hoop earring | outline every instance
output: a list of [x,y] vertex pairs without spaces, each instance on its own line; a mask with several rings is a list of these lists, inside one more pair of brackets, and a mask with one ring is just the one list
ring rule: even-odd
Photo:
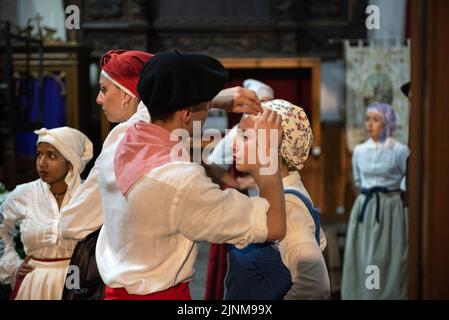
[[122,111],[128,111],[128,106],[125,106],[125,102],[123,101],[122,100],[121,107]]

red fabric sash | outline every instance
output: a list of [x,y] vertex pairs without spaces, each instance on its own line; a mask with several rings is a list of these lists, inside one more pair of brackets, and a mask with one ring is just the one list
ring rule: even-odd
[[149,294],[145,295],[129,294],[125,288],[112,288],[106,285],[105,288],[105,300],[192,300],[191,296],[188,282],[182,282],[175,286],[162,291],[156,292]]
[[36,258],[32,257],[31,259],[36,261],[45,262],[57,262],[62,261],[71,260],[71,258]]
[[15,286],[10,296],[10,300],[15,300],[19,291],[19,290],[24,278],[24,276],[20,276],[22,277],[18,277],[16,280]]

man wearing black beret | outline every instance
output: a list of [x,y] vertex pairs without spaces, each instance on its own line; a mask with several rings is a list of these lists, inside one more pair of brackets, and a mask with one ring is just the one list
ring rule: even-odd
[[[255,164],[248,166],[259,187],[261,197],[248,197],[235,190],[222,190],[207,177],[201,164],[190,162],[187,150],[178,139],[180,132],[192,136],[195,120],[201,124],[205,121],[212,100],[223,88],[227,81],[227,72],[219,61],[207,55],[196,53],[186,53],[173,50],[156,54],[143,68],[137,91],[150,112],[151,123],[138,122],[130,127],[118,146],[114,161],[114,173],[121,193],[127,199],[128,211],[117,208],[104,208],[104,225],[98,240],[96,253],[99,271],[106,285],[105,299],[190,299],[189,282],[193,277],[197,251],[196,242],[230,243],[242,248],[251,243],[279,240],[285,236],[285,208],[281,177],[279,170],[269,175],[260,175],[261,164],[257,156]],[[256,128],[276,130],[278,138],[275,142],[267,138],[266,144],[256,144],[266,153],[279,145],[282,135],[279,115],[266,109],[256,124]],[[227,111],[256,113],[247,106],[238,105]]]

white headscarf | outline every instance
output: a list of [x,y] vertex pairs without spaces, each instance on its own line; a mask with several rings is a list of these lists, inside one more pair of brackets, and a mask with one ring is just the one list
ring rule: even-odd
[[50,129],[42,128],[33,132],[38,135],[37,144],[44,142],[48,143],[55,147],[64,157],[68,161],[72,164],[72,167],[66,176],[65,181],[68,187],[68,194],[71,196],[81,182],[80,174],[82,173],[86,164],[93,158],[93,145],[89,138],[81,132],[75,129],[68,127],[58,127],[60,128]]
[[256,94],[260,100],[265,99],[271,100],[274,99],[274,92],[272,88],[266,84],[260,81],[253,79],[245,79],[243,83],[244,88],[246,88],[252,90],[256,92]]

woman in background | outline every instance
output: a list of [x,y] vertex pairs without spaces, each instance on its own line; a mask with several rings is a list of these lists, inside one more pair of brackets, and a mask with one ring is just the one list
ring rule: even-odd
[[[61,299],[70,260],[77,241],[63,239],[60,230],[60,211],[69,201],[81,182],[80,174],[93,155],[93,147],[91,141],[83,134],[77,130],[67,127],[62,127],[49,130],[44,128],[34,132],[38,135],[36,158],[36,169],[40,177],[38,180],[17,186],[2,205],[0,213],[0,280],[11,284],[13,291],[11,298],[19,300],[50,300]],[[23,261],[16,252],[12,235],[17,222],[20,226],[21,238],[26,256]]]
[[355,147],[352,160],[354,185],[361,190],[353,206],[348,226],[343,267],[342,282],[342,299],[406,299],[407,243],[407,214],[401,198],[400,185],[406,171],[406,162],[409,155],[409,149],[392,137],[396,124],[396,117],[394,111],[389,104],[376,102],[369,105],[366,112],[365,125],[370,139]]

